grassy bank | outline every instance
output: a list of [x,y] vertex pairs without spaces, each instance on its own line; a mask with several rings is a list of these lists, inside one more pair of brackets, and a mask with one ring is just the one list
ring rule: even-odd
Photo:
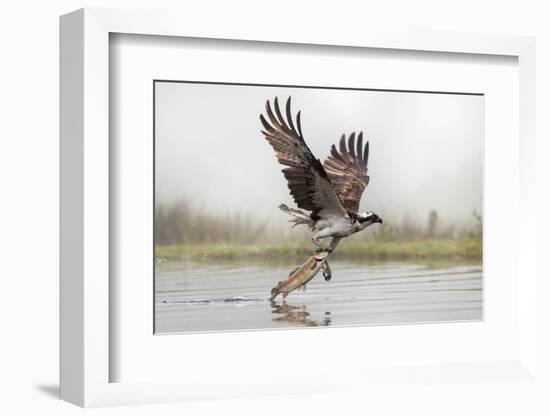
[[[481,239],[471,238],[463,239],[423,239],[408,241],[368,242],[356,241],[342,242],[331,256],[335,259],[356,261],[369,260],[460,260],[481,261],[482,255],[482,244]],[[226,261],[273,262],[290,259],[302,259],[310,255],[315,247],[308,241],[303,242],[284,242],[276,244],[248,245],[226,244],[202,245],[160,245],[156,247],[156,256],[165,260],[201,262]]]

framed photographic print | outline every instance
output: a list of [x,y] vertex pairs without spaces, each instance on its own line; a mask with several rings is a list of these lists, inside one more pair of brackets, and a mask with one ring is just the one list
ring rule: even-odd
[[[349,33],[327,37],[320,28],[308,33],[245,25],[248,35],[235,35],[226,24],[207,30],[188,16],[86,9],[61,17],[61,241],[61,398],[83,406],[143,403],[272,394],[318,392],[378,385],[437,380],[522,380],[532,377],[535,367],[534,291],[537,274],[534,264],[535,224],[531,182],[534,178],[534,40],[515,36]],[[284,364],[274,358],[292,346],[300,353],[284,355]],[[510,220],[522,225],[509,229]]]
[[[482,320],[482,190],[483,94],[451,93],[215,83],[154,80],[155,165],[155,333],[224,330],[267,329],[324,326],[474,320]],[[331,154],[321,166],[316,154]],[[365,131],[352,132],[353,126],[365,126]],[[368,204],[361,204],[363,193]],[[314,279],[318,272],[325,279]]]

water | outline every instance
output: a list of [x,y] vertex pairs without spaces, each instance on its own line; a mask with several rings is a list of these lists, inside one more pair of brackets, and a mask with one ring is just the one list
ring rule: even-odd
[[441,266],[398,263],[368,264],[357,264],[333,261],[331,265],[333,274],[331,281],[326,282],[320,272],[307,286],[307,292],[293,291],[283,303],[281,296],[273,302],[267,301],[271,289],[279,280],[283,280],[292,269],[292,265],[214,265],[208,266],[170,263],[162,265],[157,273],[156,284],[156,333],[265,329],[316,326],[387,324],[421,322],[478,320],[482,318],[482,271],[479,265],[458,264]]

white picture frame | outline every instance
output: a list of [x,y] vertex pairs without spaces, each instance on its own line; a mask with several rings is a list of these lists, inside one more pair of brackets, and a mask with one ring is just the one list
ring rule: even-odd
[[109,259],[110,196],[109,117],[109,35],[113,33],[306,44],[341,47],[376,48],[449,53],[503,55],[517,58],[519,67],[519,205],[520,223],[518,234],[518,269],[523,270],[517,297],[518,311],[517,354],[505,360],[418,366],[413,379],[441,379],[480,382],[479,372],[499,374],[506,380],[521,380],[536,376],[536,257],[536,251],[535,147],[535,42],[533,38],[517,36],[457,33],[371,32],[363,29],[328,32],[323,28],[286,28],[283,32],[275,25],[250,22],[235,29],[231,23],[221,20],[210,26],[195,20],[189,15],[95,9],[82,9],[61,17],[61,310],[60,369],[61,381],[60,398],[81,406],[97,406],[191,400],[199,398],[252,396],[258,394],[302,393],[338,390],[352,383],[357,388],[382,382],[410,382],[411,376],[407,369],[383,368],[369,371],[319,368],[332,376],[320,378],[318,373],[309,373],[293,381],[280,374],[253,381],[238,380],[222,375],[215,381],[207,379],[185,379],[176,381],[110,382],[110,363],[118,359],[110,348],[110,311],[113,307],[109,277],[113,261]]

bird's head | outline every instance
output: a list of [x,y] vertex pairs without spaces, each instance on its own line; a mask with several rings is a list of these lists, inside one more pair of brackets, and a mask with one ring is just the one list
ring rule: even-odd
[[363,229],[375,223],[379,223],[382,224],[383,222],[381,218],[376,214],[373,212],[363,212],[357,214],[357,219],[360,225],[361,229]]

